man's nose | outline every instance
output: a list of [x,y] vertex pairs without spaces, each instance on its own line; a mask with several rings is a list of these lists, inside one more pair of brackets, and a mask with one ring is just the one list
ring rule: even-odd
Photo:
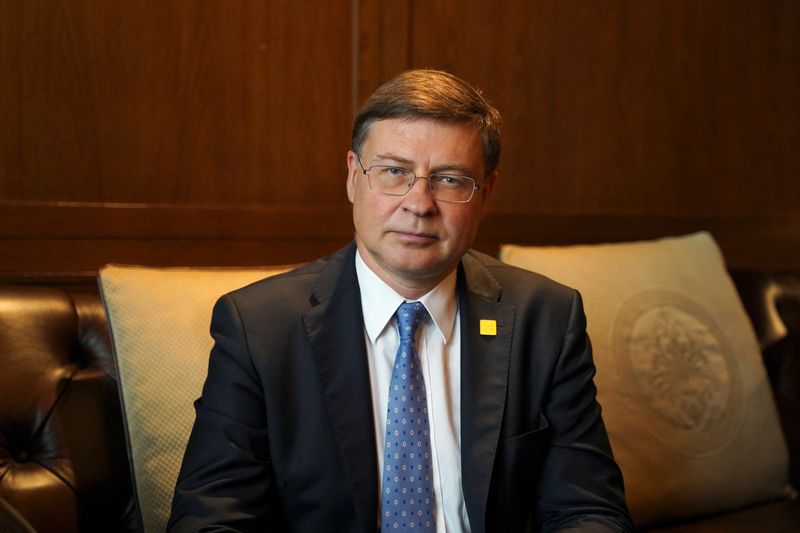
[[428,177],[422,176],[417,176],[410,189],[404,197],[406,201],[406,209],[419,215],[423,215],[428,214],[437,208],[430,189],[430,181]]
[[[430,191],[430,178],[426,176],[416,176],[414,181],[412,184],[412,190],[414,187],[421,186],[425,190]],[[424,182],[421,180],[425,180]]]

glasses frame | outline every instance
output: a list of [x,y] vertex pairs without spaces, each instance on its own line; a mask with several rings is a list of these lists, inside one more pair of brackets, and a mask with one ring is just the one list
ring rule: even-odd
[[[476,179],[466,175],[446,174],[434,173],[427,176],[419,176],[412,170],[393,165],[373,165],[366,169],[362,163],[359,154],[355,154],[364,175],[367,176],[369,186],[372,191],[383,195],[401,197],[407,195],[413,188],[417,180],[424,179],[427,181],[427,188],[434,200],[449,203],[461,204],[468,203],[473,199],[475,191],[480,190],[481,186]],[[369,172],[374,168],[396,168],[404,171],[410,173],[413,177],[410,184],[405,192],[401,193],[390,193],[377,191],[372,185]],[[448,200],[435,197],[435,193],[431,179],[436,176],[442,176],[464,178],[468,179],[473,182],[473,186],[470,192],[469,198],[465,200]]]

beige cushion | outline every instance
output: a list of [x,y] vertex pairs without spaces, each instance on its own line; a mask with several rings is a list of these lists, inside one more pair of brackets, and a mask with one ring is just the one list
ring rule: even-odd
[[624,475],[627,498],[634,521],[640,526],[657,521],[694,516],[735,508],[788,494],[788,456],[755,335],[713,237],[705,233],[648,242],[560,247],[501,247],[502,261],[541,273],[582,292],[597,369],[596,384],[612,446]]
[[211,312],[217,297],[236,288],[289,269],[285,267],[242,269],[184,268],[156,268],[111,265],[101,268],[99,275],[101,291],[111,329],[130,446],[130,453],[138,502],[146,532],[163,532],[169,517],[172,495],[185,448],[194,420],[193,402],[200,395],[207,371],[209,353],[213,343],[209,333]]

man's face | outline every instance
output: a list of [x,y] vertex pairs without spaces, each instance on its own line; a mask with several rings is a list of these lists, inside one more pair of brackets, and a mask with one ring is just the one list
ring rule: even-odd
[[386,119],[372,123],[361,153],[364,169],[376,165],[389,165],[410,169],[419,177],[442,172],[469,176],[482,186],[468,203],[450,203],[434,200],[429,192],[427,180],[419,179],[405,196],[387,196],[371,190],[355,153],[348,152],[348,196],[352,203],[357,246],[366,264],[389,285],[406,298],[416,298],[424,294],[450,273],[473,242],[479,223],[486,211],[495,180],[495,173],[483,180],[484,170],[480,137],[475,125],[453,125],[426,119]]

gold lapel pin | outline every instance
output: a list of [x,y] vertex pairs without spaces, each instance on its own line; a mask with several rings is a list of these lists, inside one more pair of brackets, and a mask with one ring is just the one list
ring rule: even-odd
[[489,336],[496,336],[497,332],[497,324],[495,320],[480,319],[480,335]]

